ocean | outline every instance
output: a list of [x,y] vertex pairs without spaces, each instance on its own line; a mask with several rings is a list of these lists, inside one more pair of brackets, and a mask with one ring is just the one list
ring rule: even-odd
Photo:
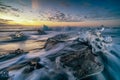
[[[91,30],[82,28],[81,30],[81,28],[77,30],[65,30],[55,31],[57,30],[46,31],[47,34],[39,35],[37,31],[22,31],[22,32],[27,38],[23,40],[12,41],[11,37],[10,36],[11,34],[15,34],[15,32],[8,32],[10,31],[4,32],[0,32],[0,54],[8,54],[8,53],[18,49],[19,48],[25,51],[25,52],[29,52],[27,54],[23,54],[13,58],[7,59],[8,60],[0,58],[0,71],[8,68],[17,64],[19,64],[25,61],[26,60],[33,58],[38,57],[42,58],[42,61],[44,61],[40,63],[42,63],[46,62],[46,64],[50,62],[43,58],[43,57],[49,54],[51,54],[58,51],[64,47],[65,46],[64,44],[60,44],[59,47],[55,47],[55,48],[49,51],[45,51],[43,48],[45,44],[47,39],[56,35],[61,34],[67,34],[71,35],[70,38],[70,40],[76,39],[77,38],[83,34],[88,31],[96,31],[96,33],[98,29],[92,29],[91,27]],[[88,77],[82,80],[120,80],[120,44],[120,29],[119,27],[117,28],[104,28],[103,32],[102,30],[101,33],[102,37],[106,39],[108,39],[106,40],[111,42],[106,44],[109,44],[109,46],[105,47],[103,53],[101,53],[101,61],[104,66],[104,67],[103,71],[98,74]],[[19,68],[21,69],[10,70],[9,73],[10,78],[11,76],[11,80],[49,80],[48,78],[44,79],[39,79],[38,76],[40,77],[41,76],[44,74],[47,75],[47,74],[46,70],[43,69],[39,70],[35,70],[34,72],[27,74],[22,74],[23,68]],[[78,80],[76,78],[72,77],[71,78],[71,79],[69,77],[69,80]],[[81,37],[87,37],[91,35],[89,35],[85,35]],[[51,64],[49,64],[48,66],[50,69]],[[1,29],[0,31],[2,31]],[[112,42],[111,40],[112,38]]]

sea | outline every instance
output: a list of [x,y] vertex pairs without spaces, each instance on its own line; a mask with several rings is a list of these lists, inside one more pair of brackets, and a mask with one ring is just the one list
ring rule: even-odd
[[[100,28],[89,28],[65,29],[56,29],[58,28],[48,31],[44,31],[48,34],[39,35],[37,31],[37,30],[34,29],[33,31],[31,30],[23,30],[19,29],[15,30],[11,29],[0,29],[0,54],[8,54],[8,53],[17,49],[21,49],[27,52],[28,51],[29,53],[21,55],[17,57],[10,59],[1,61],[0,64],[0,70],[4,69],[4,68],[12,66],[15,64],[21,63],[20,62],[30,58],[39,57],[44,57],[44,55],[49,54],[58,50],[62,48],[64,46],[62,45],[58,48],[54,49],[49,52],[47,52],[43,49],[40,49],[44,46],[47,39],[54,36],[58,34],[64,34],[69,33],[72,35],[78,35],[76,36],[72,36],[72,39],[80,36],[86,32],[90,31],[95,32],[100,31],[101,35],[103,35],[101,36],[109,41],[110,41],[109,46],[108,46],[105,48],[104,48],[106,52],[103,55],[102,53],[101,59],[103,60],[101,60],[104,66],[104,70],[100,73],[87,78],[82,80],[120,80],[120,27],[114,28],[115,27],[110,28],[109,27],[105,28],[103,29],[105,30],[99,31],[102,29]],[[9,75],[13,77],[12,78],[11,80],[40,80],[36,78],[38,76],[42,76],[42,73],[44,73],[44,71],[38,72],[36,69],[36,72],[29,74],[24,74],[26,75],[21,74],[21,73],[23,69],[18,69],[20,70],[14,70],[9,72]],[[10,36],[11,34],[15,34],[16,32],[17,31],[22,31],[22,33],[28,38],[24,40],[22,40],[12,41],[11,37]],[[86,35],[82,37],[86,37],[91,36],[87,34]],[[22,76],[28,76],[27,78]],[[70,80],[74,80],[74,77],[73,79]],[[44,63],[44,58],[43,61]],[[46,80],[48,79],[43,79]],[[38,74],[39,72],[39,75]]]

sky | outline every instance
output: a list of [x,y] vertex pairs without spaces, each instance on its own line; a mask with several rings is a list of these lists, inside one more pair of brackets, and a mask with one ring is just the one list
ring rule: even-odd
[[0,26],[18,25],[27,26],[37,26],[39,27],[45,24],[45,25],[52,26],[91,26],[89,27],[96,26],[104,25],[107,26],[120,26],[120,0],[0,0]]

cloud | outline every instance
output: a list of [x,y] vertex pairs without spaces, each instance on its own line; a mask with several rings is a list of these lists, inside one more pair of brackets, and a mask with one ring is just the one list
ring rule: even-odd
[[10,22],[14,20],[1,19],[0,17],[0,25],[6,25]]
[[1,19],[0,17],[0,22],[2,23],[6,23],[10,21],[11,21],[13,20]]
[[5,13],[9,11],[11,7],[11,6],[4,5],[3,3],[0,3],[0,12],[4,12]]
[[20,10],[16,8],[11,7],[13,8],[10,8],[14,11],[20,12]]
[[48,14],[49,15],[45,18],[48,18],[49,21],[53,21],[64,22],[79,22],[84,21],[84,20],[76,16],[75,18],[75,16],[73,17],[72,15],[63,13],[64,12],[58,11],[57,10],[53,12]]
[[11,13],[15,12],[13,13],[18,13],[23,12],[18,9],[11,6],[5,4],[1,2],[0,3],[0,12],[3,13],[9,13],[7,12]]

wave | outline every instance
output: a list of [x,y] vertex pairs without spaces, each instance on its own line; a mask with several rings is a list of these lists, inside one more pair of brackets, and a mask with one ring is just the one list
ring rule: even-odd
[[[93,75],[92,76],[91,80],[118,80],[120,79],[119,70],[120,72],[119,58],[118,53],[110,48],[113,46],[113,42],[112,37],[108,36],[103,36],[102,33],[105,29],[104,28],[97,30],[93,30],[83,31],[76,33],[77,32],[67,33],[66,31],[65,35],[66,33],[69,37],[62,39],[58,39],[64,41],[59,41],[61,42],[54,45],[56,46],[51,46],[53,47],[47,50],[43,49],[38,52],[34,52],[24,55],[20,56],[20,57],[5,61],[4,61],[0,63],[3,66],[0,66],[0,68],[1,70],[6,67],[6,69],[9,70],[9,73],[10,78],[13,80],[52,80],[50,79],[55,80],[75,80],[78,78],[72,74],[74,73],[67,67],[68,68],[61,67],[62,63],[61,65],[60,57],[63,55],[64,55],[65,50],[72,52],[72,51],[79,50],[80,46],[79,48],[74,48],[66,47],[72,45],[76,43],[75,40],[77,40],[86,44],[92,49],[92,54],[93,52],[95,56],[99,56],[99,58],[104,66],[104,70],[101,72],[97,74]],[[24,71],[29,68],[29,65],[27,64],[26,65],[21,67],[17,69],[15,67],[24,64],[22,63],[28,63],[32,60],[36,58],[36,57],[40,58],[40,61],[37,62],[45,66],[43,67],[45,68],[36,69],[28,73]],[[33,38],[37,40],[45,39],[50,38],[48,33],[48,35],[42,37],[44,38],[35,35],[31,35],[31,39]],[[61,56],[56,58],[55,62],[52,62],[49,58],[53,57],[57,57],[55,56]],[[53,32],[53,36],[52,33],[52,31],[50,35],[52,37],[56,36],[55,35],[54,33],[58,34],[56,35],[62,34],[60,33]],[[10,66],[10,69],[12,65],[12,70],[10,70],[9,69]],[[59,36],[59,38],[62,38],[62,36]],[[59,52],[62,50],[63,50],[61,53]],[[76,45],[80,45],[82,44],[78,44]],[[85,47],[83,50],[86,49]],[[58,53],[60,54],[55,54]]]

